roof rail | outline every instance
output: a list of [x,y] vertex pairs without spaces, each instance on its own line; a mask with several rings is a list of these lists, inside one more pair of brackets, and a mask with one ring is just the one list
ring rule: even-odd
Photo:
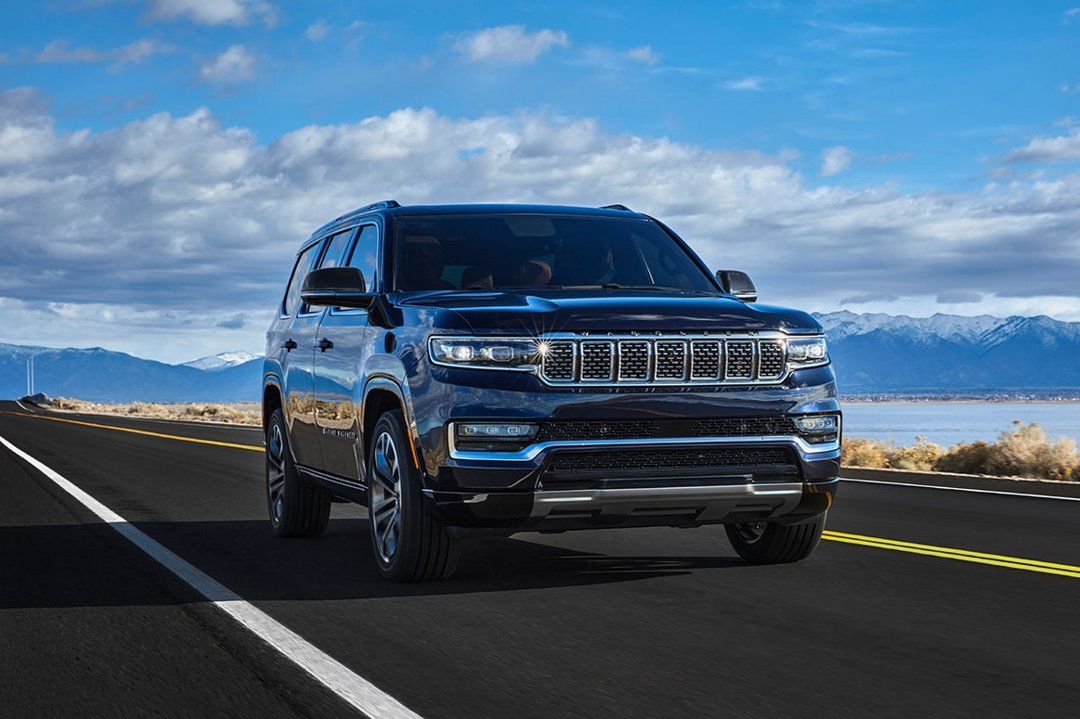
[[319,236],[340,223],[349,219],[375,210],[396,208],[402,206],[396,200],[390,199],[376,202],[363,206],[342,215],[328,222],[321,226],[312,234],[311,239]]
[[380,209],[389,209],[396,208],[401,206],[399,202],[393,199],[389,199],[372,203],[358,208],[343,215],[335,220],[335,222],[343,218],[368,212]]
[[600,209],[605,209],[632,212],[630,208],[625,205],[621,204],[611,204],[600,207]]

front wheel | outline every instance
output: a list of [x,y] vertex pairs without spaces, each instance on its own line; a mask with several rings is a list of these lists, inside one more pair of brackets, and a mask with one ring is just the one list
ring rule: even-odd
[[384,413],[376,424],[368,454],[368,501],[371,541],[378,568],[386,579],[396,582],[413,582],[447,579],[455,572],[458,555],[458,542],[432,513],[422,495],[419,470],[413,463],[403,415],[398,409]]
[[825,513],[811,519],[795,524],[782,524],[764,521],[724,525],[731,544],[741,558],[748,562],[760,564],[782,563],[800,561],[810,556],[817,547],[825,525]]

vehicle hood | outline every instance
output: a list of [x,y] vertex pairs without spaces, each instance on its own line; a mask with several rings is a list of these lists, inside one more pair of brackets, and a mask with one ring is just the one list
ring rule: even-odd
[[685,294],[618,290],[614,291],[529,293],[511,292],[457,292],[445,291],[402,294],[396,303],[404,311],[420,311],[434,325],[433,329],[470,333],[535,334],[558,332],[703,331],[751,331],[780,330],[792,333],[819,333],[821,325],[806,312],[771,306],[745,303],[723,295]]

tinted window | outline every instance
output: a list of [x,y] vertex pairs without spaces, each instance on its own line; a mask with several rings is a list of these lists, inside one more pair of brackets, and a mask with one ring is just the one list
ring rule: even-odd
[[398,289],[406,290],[461,289],[526,289],[660,287],[684,291],[717,292],[714,283],[672,238],[652,220],[527,214],[475,215],[401,218],[398,223]]
[[293,272],[286,294],[283,306],[283,314],[292,315],[300,303],[300,291],[303,282],[310,271],[313,263],[318,256],[318,250],[321,246],[320,242],[304,251],[299,258]]
[[332,236],[328,242],[327,248],[319,265],[320,268],[329,268],[341,266],[344,262],[345,255],[348,247],[348,242],[352,234],[352,230],[348,230]]
[[373,225],[367,225],[362,227],[349,261],[348,266],[360,269],[363,274],[367,288],[371,290],[375,287],[378,249],[378,229]]

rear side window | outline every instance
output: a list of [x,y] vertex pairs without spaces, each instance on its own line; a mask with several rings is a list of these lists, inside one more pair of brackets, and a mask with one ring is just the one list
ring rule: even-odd
[[352,230],[347,230],[331,237],[328,243],[327,248],[319,265],[320,269],[338,267],[344,264],[345,257],[349,240],[352,234]]
[[362,227],[349,261],[348,266],[360,269],[364,277],[365,283],[370,292],[375,287],[378,249],[378,228],[373,225],[366,225]]
[[300,256],[295,266],[292,277],[287,289],[282,309],[283,315],[293,315],[300,305],[300,291],[304,280],[312,269],[313,264],[318,257],[321,243],[317,243],[304,251]]

